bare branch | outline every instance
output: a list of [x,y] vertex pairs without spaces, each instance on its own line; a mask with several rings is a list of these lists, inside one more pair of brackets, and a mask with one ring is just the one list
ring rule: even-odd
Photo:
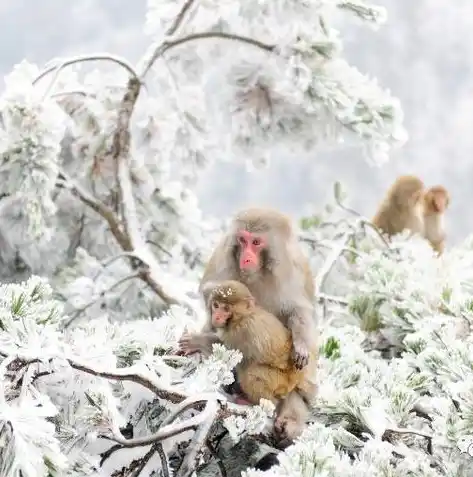
[[[130,136],[129,125],[134,106],[138,98],[141,84],[136,78],[131,78],[128,83],[128,89],[121,103],[118,116],[118,123],[113,139],[113,148],[112,157],[117,161],[117,177],[123,209],[123,218],[125,233],[130,242],[130,248],[148,268],[140,272],[140,276],[165,303],[169,305],[175,304],[180,305],[181,301],[169,295],[159,283],[157,272],[159,265],[154,256],[150,251],[141,233],[132,186],[128,164],[130,145]],[[192,308],[188,303],[187,305],[191,310]]]
[[320,292],[317,295],[317,300],[319,301],[336,303],[343,306],[347,306],[349,302],[347,300],[340,297],[328,295]]
[[337,244],[335,244],[332,250],[328,255],[323,266],[319,270],[316,277],[315,284],[316,293],[322,290],[323,285],[329,273],[340,256],[343,252],[346,246],[347,241],[351,238],[352,234],[351,231],[344,234]]
[[140,76],[141,79],[143,79],[157,60],[166,52],[173,48],[195,40],[208,39],[221,39],[234,41],[247,44],[258,48],[264,51],[271,53],[275,51],[275,45],[270,45],[249,37],[247,37],[235,34],[220,32],[198,32],[173,40],[167,40],[157,47],[154,53],[146,64]]
[[196,465],[198,455],[202,448],[205,444],[212,426],[218,414],[218,405],[216,400],[209,400],[204,410],[201,414],[202,422],[193,437],[188,447],[188,450],[178,471],[175,477],[189,477],[194,472]]
[[162,446],[159,442],[157,444],[153,445],[149,450],[139,461],[139,463],[130,476],[131,477],[140,477],[141,472],[142,472],[155,453],[156,453],[158,449],[157,448],[158,444],[162,448]]
[[113,210],[91,195],[78,184],[73,181],[64,171],[60,171],[60,177],[66,182],[61,184],[61,186],[69,190],[74,195],[79,198],[82,202],[104,218],[107,222],[113,235],[121,247],[126,251],[132,252],[132,248],[129,239],[121,230],[119,220],[113,211]]
[[64,328],[68,328],[82,313],[95,304],[108,293],[122,284],[128,281],[132,280],[136,278],[140,278],[140,272],[126,276],[122,278],[105,290],[101,291],[97,297],[82,307],[75,310],[74,315],[64,324]]
[[105,53],[98,53],[91,55],[82,55],[67,59],[62,62],[61,63],[47,68],[36,77],[32,84],[35,85],[42,79],[50,73],[57,70],[56,77],[62,69],[66,67],[77,63],[93,61],[108,61],[113,62],[121,66],[127,70],[133,77],[137,78],[138,76],[133,67],[128,61],[120,57],[113,55]]
[[135,366],[132,366],[124,368],[118,368],[112,371],[100,370],[89,365],[83,364],[71,359],[66,360],[72,368],[95,376],[118,381],[127,381],[134,382],[141,385],[154,393],[158,397],[174,402],[180,402],[187,397],[179,392],[172,389],[168,389],[148,376],[146,376],[137,371]]
[[74,96],[91,97],[95,98],[95,95],[93,95],[82,90],[72,90],[68,91],[62,91],[51,95],[51,98],[60,98],[70,96]]
[[170,474],[171,475],[169,462],[166,454],[161,443],[156,443],[154,447],[155,447],[161,461],[161,469],[163,477],[170,477]]
[[[331,244],[327,240],[327,242],[320,240],[318,240],[307,235],[303,234],[299,235],[299,240],[314,246],[315,247],[332,248]],[[345,246],[343,250],[343,252],[349,252],[354,254],[358,256],[362,256],[362,253],[354,248],[353,247]]]
[[121,258],[138,258],[134,252],[125,252],[118,254],[103,262],[101,264],[103,268],[99,270],[95,276],[94,275],[94,280],[95,280],[103,273],[103,269],[107,268],[109,266],[116,261]]
[[[202,393],[187,398],[178,404],[176,408],[162,421],[161,425],[166,425],[172,423],[179,415],[192,408],[196,408],[200,404],[204,403],[210,400],[214,400],[218,397],[215,393]],[[219,400],[225,400],[224,396],[218,396]]]
[[391,248],[390,245],[385,238],[382,233],[373,223],[368,220],[363,218],[362,220],[361,218],[361,224],[368,227],[375,232],[375,233],[380,239],[383,243],[388,249]]
[[126,439],[116,433],[111,436],[103,435],[99,437],[111,440],[124,447],[129,448],[141,447],[165,440],[197,427],[207,420],[209,413],[204,410],[203,412],[182,422],[163,426],[155,433],[149,436],[131,439]]
[[195,2],[195,0],[186,0],[182,8],[176,17],[170,28],[166,31],[166,36],[170,36],[174,34],[178,29],[182,23],[187,13]]

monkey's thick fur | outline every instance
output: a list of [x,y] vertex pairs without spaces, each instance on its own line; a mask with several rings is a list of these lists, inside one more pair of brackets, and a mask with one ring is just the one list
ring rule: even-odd
[[385,197],[381,203],[372,221],[379,229],[389,236],[392,236],[400,233],[407,229],[414,233],[424,235],[424,220],[423,216],[424,206],[423,202],[424,184],[420,179],[415,176],[406,175],[398,177],[388,190]]
[[446,188],[440,185],[436,185],[428,189],[424,197],[424,211],[425,233],[425,237],[429,242],[434,250],[440,255],[442,254],[445,248],[446,234],[444,222],[444,215],[450,203],[450,197]]
[[[225,327],[221,328],[218,333],[223,343],[229,348],[237,349],[243,354],[243,361],[237,368],[237,378],[243,392],[250,402],[258,404],[261,398],[267,399],[277,404],[295,388],[305,394],[310,393],[311,389],[306,383],[306,374],[314,371],[310,365],[301,370],[296,368],[291,358],[292,342],[290,331],[272,314],[254,304],[254,298],[247,287],[241,283],[233,280],[222,281],[210,292],[210,302],[229,305],[231,315]],[[315,362],[316,356],[311,352],[310,363]]]
[[[315,294],[313,277],[308,260],[303,251],[288,217],[273,208],[253,207],[238,212],[210,258],[201,281],[200,289],[207,307],[210,290],[222,280],[236,280],[246,285],[259,306],[271,313],[290,331],[292,338],[291,358],[300,370],[307,366],[314,370],[317,365],[317,359],[308,359],[317,348],[317,332],[315,320],[314,303]],[[278,408],[274,428],[281,438],[292,440],[302,432],[309,414],[308,402],[316,396],[316,377],[307,372],[306,387],[309,391],[304,395],[297,388],[290,392]],[[180,342],[181,349],[185,352],[199,351],[210,355],[212,348],[212,344],[220,341],[212,325],[209,309],[209,319],[200,333],[181,337]],[[240,260],[244,250],[239,235],[243,232],[248,233],[265,245],[257,250],[257,268],[250,271],[241,269]]]

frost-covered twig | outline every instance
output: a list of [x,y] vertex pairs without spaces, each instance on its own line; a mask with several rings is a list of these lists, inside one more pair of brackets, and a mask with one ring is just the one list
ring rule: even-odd
[[106,289],[101,291],[97,297],[78,309],[74,310],[74,315],[68,320],[64,324],[64,328],[68,328],[79,316],[89,308],[95,304],[108,293],[112,291],[119,286],[128,281],[133,280],[140,277],[140,272],[137,272],[124,277],[116,282]]
[[178,471],[175,477],[189,477],[195,469],[198,454],[205,444],[212,426],[218,414],[218,405],[216,400],[209,400],[204,410],[201,414],[202,421],[195,433],[188,447],[188,450]]
[[388,428],[387,428],[385,432],[389,433],[404,434],[411,434],[426,438],[427,439],[431,439],[434,437],[431,434],[414,429],[392,427]]
[[52,94],[50,98],[60,98],[69,96],[73,96],[92,97],[90,98],[96,99],[96,95],[82,90],[71,90],[69,91],[61,91],[57,93]]
[[386,248],[390,249],[390,245],[385,238],[382,233],[373,223],[366,219],[363,219],[359,222],[364,226],[366,226],[375,232],[375,233],[380,239],[386,247]]
[[196,416],[190,418],[176,424],[170,424],[162,427],[155,433],[148,436],[130,439],[126,439],[116,431],[111,435],[101,435],[100,437],[111,440],[124,447],[128,448],[141,447],[165,440],[197,427],[206,422],[210,416],[210,411],[206,412],[205,410]]
[[56,65],[48,67],[37,76],[32,83],[33,85],[37,84],[40,80],[50,73],[57,70],[56,76],[61,70],[66,67],[78,63],[92,61],[108,61],[113,62],[121,66],[127,70],[132,76],[137,77],[137,74],[134,69],[132,65],[126,60],[118,56],[107,53],[99,53],[91,55],[82,55],[67,59]]
[[154,382],[154,380],[149,377],[137,372],[135,367],[118,368],[111,371],[100,370],[91,366],[88,364],[84,364],[68,358],[68,362],[72,368],[92,375],[108,379],[120,381],[129,381],[139,384],[153,392],[156,396],[174,402],[181,402],[186,396],[179,392],[171,389],[168,389],[159,382]]
[[182,23],[187,13],[195,2],[195,0],[186,0],[186,1],[180,11],[177,15],[170,27],[166,33],[166,36],[169,36],[174,35]]
[[334,246],[332,250],[328,255],[322,267],[318,270],[315,281],[315,289],[318,294],[322,289],[323,285],[328,275],[336,262],[340,256],[343,252],[349,239],[352,237],[353,233],[351,231],[345,233],[339,241]]
[[140,276],[167,305],[180,305],[181,301],[169,295],[159,283],[158,276],[159,265],[151,252],[144,239],[139,226],[135,200],[133,193],[129,167],[130,135],[129,127],[131,116],[139,94],[141,83],[135,78],[131,78],[128,83],[128,89],[121,102],[116,129],[113,138],[113,149],[112,156],[117,163],[117,176],[124,217],[124,228],[133,252],[142,261],[146,268],[140,272]]
[[[155,277],[156,273],[149,270],[150,266],[150,261],[154,264],[155,270],[158,265],[153,256],[148,250],[146,245],[139,232],[133,229],[134,237],[138,243],[138,247],[133,247],[129,230],[125,229],[125,234],[121,229],[119,220],[114,211],[97,199],[92,196],[78,184],[73,181],[63,170],[60,174],[65,182],[61,186],[68,189],[85,204],[90,207],[104,218],[107,222],[113,235],[123,250],[132,254],[141,261],[149,268],[140,270],[137,276],[147,283],[158,295],[166,304],[182,304],[179,300],[167,294],[159,284]],[[120,176],[122,180],[121,184],[125,186],[128,208],[124,207],[127,210],[132,209],[136,215],[136,210],[132,193],[128,167],[121,165],[125,169]],[[137,221],[131,216],[132,224],[136,225]],[[141,247],[141,250],[139,254],[135,251]],[[146,254],[146,259],[142,256]]]
[[135,253],[131,252],[124,252],[116,255],[108,259],[101,263],[101,264],[103,268],[99,270],[95,276],[94,275],[94,280],[95,280],[102,274],[104,269],[105,269],[113,263],[121,258],[138,258]]
[[329,295],[319,292],[316,297],[318,301],[331,302],[346,306],[348,305],[349,301],[343,298],[335,296]]
[[82,202],[104,218],[107,222],[113,235],[121,247],[126,251],[131,252],[131,245],[129,239],[121,230],[119,221],[113,210],[91,195],[63,171],[61,171],[60,176],[65,181],[60,186],[69,190],[74,195],[79,198]]
[[230,33],[220,32],[198,32],[173,40],[167,40],[157,47],[154,53],[143,69],[140,78],[144,78],[155,62],[169,50],[173,48],[196,40],[207,39],[221,39],[239,42],[253,46],[270,53],[274,51],[275,47],[274,45],[267,44],[253,38]]
[[[332,249],[332,245],[328,242],[326,241],[318,240],[305,234],[300,234],[299,236],[299,240],[314,246],[315,247],[320,247],[328,249]],[[361,252],[353,247],[345,246],[342,252],[349,252],[354,254],[358,256],[361,256]]]
[[[215,393],[202,393],[187,398],[183,401],[179,403],[173,411],[162,421],[162,425],[166,425],[171,423],[181,414],[187,410],[193,408],[202,403],[206,402],[210,400],[215,400],[217,396]],[[222,396],[218,396],[218,399],[222,400],[226,399]]]
[[[175,403],[179,403],[188,397],[181,392],[168,388],[158,381],[137,371],[135,366],[121,368],[117,368],[113,370],[102,370],[88,364],[82,363],[75,359],[69,358],[65,359],[72,368],[86,373],[95,376],[118,381],[127,381],[134,382],[141,385],[149,390],[159,397]],[[0,355],[7,357],[0,364],[0,369],[16,359],[20,360],[27,364],[31,364],[41,362],[39,358],[34,358],[18,355],[14,355],[6,351],[0,349]]]

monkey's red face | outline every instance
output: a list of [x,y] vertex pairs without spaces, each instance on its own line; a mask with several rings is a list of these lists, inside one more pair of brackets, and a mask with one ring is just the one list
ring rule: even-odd
[[228,304],[221,303],[216,300],[212,302],[212,322],[213,326],[217,328],[221,328],[225,326],[228,320],[231,318],[232,312]]
[[240,230],[237,234],[237,240],[240,248],[239,261],[239,268],[243,271],[255,271],[261,269],[261,252],[266,246],[266,242],[262,236],[257,234],[252,233],[245,230]]

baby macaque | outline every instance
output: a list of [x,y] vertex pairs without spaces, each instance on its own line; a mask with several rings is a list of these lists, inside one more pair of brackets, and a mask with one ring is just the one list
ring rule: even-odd
[[245,395],[251,403],[258,404],[261,398],[271,400],[275,405],[295,388],[300,386],[304,389],[304,379],[305,371],[296,368],[291,358],[292,343],[290,331],[273,315],[255,304],[254,298],[247,287],[238,281],[229,280],[219,283],[211,292],[209,300],[211,311],[212,325],[219,330],[222,342],[229,348],[239,350],[243,356],[243,362],[237,367],[237,377],[241,388]]
[[416,234],[424,236],[424,204],[423,200],[425,191],[424,184],[420,179],[414,176],[406,175],[397,178],[395,182],[391,185],[376,214],[372,221],[374,225],[387,235],[392,236],[400,233],[407,229]]
[[445,246],[446,233],[445,229],[444,220],[446,210],[449,206],[450,200],[449,194],[445,187],[438,185],[428,189],[424,197],[424,217],[425,227],[424,236],[430,243],[432,247],[439,255],[443,253]]

